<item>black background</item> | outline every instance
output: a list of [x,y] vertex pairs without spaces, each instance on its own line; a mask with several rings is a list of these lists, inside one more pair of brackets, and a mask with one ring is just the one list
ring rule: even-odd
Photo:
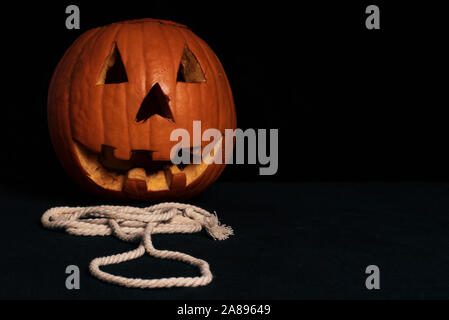
[[[442,9],[437,3],[400,1],[394,3],[329,1],[304,2],[222,2],[130,1],[122,2],[75,2],[18,4],[7,7],[2,16],[3,98],[1,172],[3,214],[6,220],[4,234],[7,244],[1,297],[51,298],[109,297],[116,298],[292,298],[449,297],[448,277],[443,270],[448,261],[442,254],[447,248],[448,179],[447,126],[447,31]],[[80,205],[105,203],[81,190],[66,176],[53,151],[47,130],[46,109],[47,90],[53,70],[67,48],[84,30],[114,22],[145,17],[173,20],[187,25],[210,45],[222,62],[230,81],[236,105],[239,128],[279,128],[279,172],[273,176],[258,176],[258,165],[229,165],[215,186],[192,202],[223,213],[225,222],[241,228],[234,240],[217,244],[195,236],[161,236],[161,245],[179,249],[179,237],[192,241],[185,248],[197,247],[193,255],[208,251],[216,276],[227,273],[229,259],[235,263],[225,284],[218,282],[203,290],[141,292],[109,286],[89,277],[84,269],[88,289],[77,293],[65,291],[63,268],[72,262],[84,267],[92,257],[124,250],[130,246],[111,239],[80,239],[42,229],[37,219],[44,210],[55,205]],[[375,262],[386,266],[390,287],[374,295],[365,289],[363,267]],[[365,7],[375,3],[381,8],[381,30],[366,30],[365,25]],[[65,9],[68,4],[78,4],[81,11],[81,30],[67,30]],[[146,268],[169,274],[179,273],[179,264],[167,268],[165,262],[149,262],[144,266],[133,266],[144,277]],[[294,251],[303,244],[307,252]],[[116,270],[126,273],[130,270],[122,267]]]
[[404,2],[383,3],[382,30],[368,31],[365,27],[365,9],[368,3],[321,2],[302,3],[295,7],[288,3],[224,2],[219,4],[164,1],[127,2],[123,4],[97,1],[82,3],[81,30],[66,30],[65,25],[65,8],[69,2],[57,4],[30,4],[25,8],[14,7],[9,10],[14,19],[5,14],[3,37],[6,44],[3,77],[6,82],[3,129],[4,160],[10,169],[2,172],[12,179],[28,179],[30,172],[21,168],[32,168],[37,180],[66,179],[53,152],[48,136],[46,118],[46,101],[49,82],[57,63],[70,44],[83,32],[91,28],[122,20],[149,16],[177,21],[187,25],[213,48],[227,71],[234,94],[239,128],[278,128],[280,137],[279,170],[275,177],[258,176],[258,165],[230,166],[223,175],[222,180],[291,181],[318,180],[408,179],[447,180],[449,176],[447,168],[448,156],[445,148],[447,132],[444,64],[446,55],[443,10],[436,5]]

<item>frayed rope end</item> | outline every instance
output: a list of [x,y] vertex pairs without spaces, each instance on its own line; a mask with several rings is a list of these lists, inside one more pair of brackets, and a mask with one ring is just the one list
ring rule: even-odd
[[232,227],[220,223],[216,214],[217,213],[213,213],[215,214],[209,217],[205,217],[205,224],[204,226],[209,235],[216,240],[224,240],[228,239],[231,235],[234,235],[234,231]]

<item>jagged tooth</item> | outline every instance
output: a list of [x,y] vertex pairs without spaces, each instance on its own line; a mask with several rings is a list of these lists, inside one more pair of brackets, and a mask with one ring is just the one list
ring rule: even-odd
[[145,170],[142,168],[133,168],[128,171],[123,186],[123,191],[137,196],[142,193],[147,191],[146,174]]
[[171,191],[181,190],[186,187],[186,177],[185,173],[180,170],[176,165],[171,165],[173,166],[167,167],[164,169],[167,185]]
[[127,178],[132,179],[134,179],[146,181],[146,173],[145,169],[141,168],[132,168],[134,169],[130,169],[127,173]]

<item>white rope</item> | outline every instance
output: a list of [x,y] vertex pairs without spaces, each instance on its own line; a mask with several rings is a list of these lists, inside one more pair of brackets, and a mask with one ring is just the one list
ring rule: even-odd
[[[199,232],[204,228],[213,239],[224,240],[234,233],[230,226],[220,224],[216,215],[211,213],[196,206],[178,203],[163,203],[144,208],[140,208],[125,206],[60,207],[52,208],[44,213],[41,219],[42,223],[46,228],[55,229],[63,229],[70,234],[86,236],[101,236],[114,235],[122,240],[132,242],[140,241],[140,245],[136,249],[120,254],[96,258],[91,261],[89,269],[92,275],[104,281],[128,287],[141,288],[193,287],[208,285],[213,279],[208,262],[180,252],[155,249],[152,243],[151,235],[161,233],[190,233]],[[111,274],[100,270],[101,266],[119,263],[136,259],[144,255],[146,253],[157,258],[179,260],[199,268],[202,276],[196,277],[177,277],[154,279],[128,278]]]

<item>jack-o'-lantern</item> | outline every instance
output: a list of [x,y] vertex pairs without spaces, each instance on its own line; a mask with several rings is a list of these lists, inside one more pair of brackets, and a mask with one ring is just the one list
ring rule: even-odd
[[[222,132],[226,129],[235,129],[236,123],[234,104],[230,86],[221,63],[208,45],[184,25],[162,20],[143,19],[116,23],[87,31],[77,39],[67,51],[55,70],[49,89],[48,104],[48,118],[50,134],[58,157],[66,171],[79,183],[88,190],[97,194],[119,199],[164,200],[186,199],[201,192],[217,179],[224,168],[224,164],[206,163],[175,165],[170,160],[170,151],[177,142],[170,140],[170,133],[180,127],[192,134],[194,121],[201,121],[202,129],[214,128]],[[191,145],[192,150],[200,146]]]

